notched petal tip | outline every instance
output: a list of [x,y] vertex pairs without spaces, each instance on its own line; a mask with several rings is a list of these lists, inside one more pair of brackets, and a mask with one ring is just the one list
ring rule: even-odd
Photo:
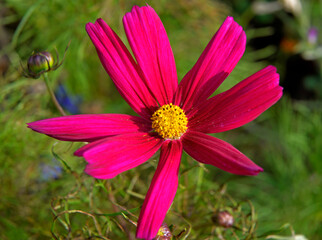
[[242,27],[238,23],[234,21],[233,17],[227,17],[214,36],[210,41],[200,57],[192,69],[188,72],[180,83],[176,95],[175,102],[180,104],[184,110],[188,111],[192,107],[197,105],[201,102],[206,100],[220,85],[232,71],[244,53],[246,46],[246,35]]
[[253,169],[254,170],[250,170],[248,175],[251,176],[256,176],[260,173],[264,171],[263,168],[260,167],[256,165],[258,167]]
[[105,23],[105,21],[101,18],[99,18],[95,21],[97,22],[101,22]]
[[78,157],[82,157],[84,153],[84,152],[81,147],[80,149],[76,150],[73,155]]
[[140,7],[134,6],[131,12],[126,13],[123,19],[123,23],[126,35],[134,56],[142,73],[142,78],[150,91],[154,99],[161,105],[167,104],[171,102],[173,98],[173,96],[178,84],[175,62],[172,50],[164,27],[158,15],[151,7],[147,6]]
[[91,27],[95,27],[96,24],[100,22],[104,22],[105,24],[105,21],[101,18],[97,18],[94,23],[90,22],[88,22],[85,26],[85,28]]
[[39,133],[43,133],[37,128],[37,126],[36,122],[32,122],[30,123],[26,123],[28,128],[29,128],[34,131]]
[[206,133],[214,133],[226,131],[239,127],[255,119],[262,113],[277,102],[283,96],[283,89],[279,84],[280,75],[276,71],[276,67],[272,66],[268,66],[263,69],[255,73],[242,81],[230,89],[209,99],[195,108],[194,112],[188,113],[189,121],[189,129],[195,131],[200,131]]
[[224,23],[235,22],[233,17],[231,16],[227,16],[224,22]]
[[269,65],[265,68],[267,69],[274,72],[277,72],[277,68],[273,65]]
[[103,26],[107,26],[108,27],[107,23],[101,18],[99,18],[95,21],[95,25]]
[[85,29],[88,34],[92,33],[94,27],[95,27],[93,23],[89,22],[85,25]]
[[32,129],[33,131],[41,133],[46,133],[43,130],[44,126],[43,125],[45,124],[41,124],[46,120],[37,120],[39,121],[29,122],[31,123],[26,123],[28,128]]
[[184,149],[188,154],[199,162],[212,165],[230,173],[240,175],[256,175],[263,171],[263,169],[257,165],[246,156],[239,151],[230,144],[224,141],[208,135],[198,132],[189,131],[188,134],[185,134],[182,140]]
[[29,122],[31,123],[26,123],[27,127],[32,129],[33,123],[35,122]]

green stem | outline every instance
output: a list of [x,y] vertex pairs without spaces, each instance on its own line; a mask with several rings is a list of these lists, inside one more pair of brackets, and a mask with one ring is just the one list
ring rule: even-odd
[[51,97],[51,98],[59,112],[62,114],[60,115],[66,116],[66,114],[61,106],[58,102],[49,84],[49,79],[47,73],[45,73],[43,74],[44,80],[46,84],[47,89]]

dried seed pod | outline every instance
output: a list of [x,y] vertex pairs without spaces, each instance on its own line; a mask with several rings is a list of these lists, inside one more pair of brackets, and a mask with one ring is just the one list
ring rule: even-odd
[[227,228],[232,227],[234,223],[234,219],[232,215],[227,211],[221,211],[217,213],[213,216],[213,221],[217,224],[225,228]]
[[154,239],[155,240],[171,240],[173,236],[167,224],[165,223],[163,223],[160,228],[157,235]]

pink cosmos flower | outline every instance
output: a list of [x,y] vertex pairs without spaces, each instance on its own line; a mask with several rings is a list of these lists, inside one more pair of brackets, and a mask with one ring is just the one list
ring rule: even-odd
[[122,96],[139,116],[133,116],[122,114],[106,114],[78,115],[52,118],[29,123],[28,126],[33,130],[63,141],[90,142],[76,151],[74,155],[84,157],[88,164],[84,172],[98,179],[110,179],[123,172],[144,163],[160,149],[160,160],[140,213],[137,229],[137,238],[152,239],[156,235],[174,198],[178,184],[178,172],[183,149],[192,157],[201,163],[210,164],[230,173],[244,175],[256,175],[263,170],[230,144],[207,134],[227,131],[241,126],[253,120],[282,97],[282,89],[279,85],[279,77],[274,66],[268,66],[242,81],[231,89],[212,97],[211,95],[232,71],[244,52],[246,43],[246,37],[242,27],[235,22],[232,17],[228,17],[211,40],[194,66],[178,84],[174,58],[166,32],[160,19],[151,6],[135,7],[123,17],[124,28],[135,59],[117,35],[101,18],[94,23],[88,23],[85,28],[95,46],[101,62]]

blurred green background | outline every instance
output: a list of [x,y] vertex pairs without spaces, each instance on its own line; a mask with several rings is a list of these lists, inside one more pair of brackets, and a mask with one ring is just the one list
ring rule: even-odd
[[[60,115],[49,98],[43,79],[29,79],[22,76],[22,68],[33,51],[58,51],[61,58],[67,45],[71,41],[64,63],[58,70],[49,73],[49,78],[59,100],[69,114],[86,113],[134,113],[120,96],[99,61],[94,47],[85,30],[85,24],[101,17],[107,22],[128,46],[122,24],[122,16],[135,5],[151,5],[159,15],[167,31],[176,61],[179,80],[192,67],[208,42],[226,17],[230,14],[244,29],[247,36],[247,46],[245,54],[232,73],[217,92],[225,90],[269,64],[275,65],[280,73],[284,94],[280,101],[254,121],[238,129],[216,135],[232,144],[264,168],[264,172],[255,177],[235,176],[210,166],[201,165],[184,154],[180,172],[180,184],[175,200],[166,220],[177,239],[306,239],[322,239],[322,123],[322,82],[321,78],[322,60],[321,32],[322,2],[318,0],[301,1],[297,0],[270,1],[168,0],[153,1],[77,0],[7,0],[0,2],[0,171],[0,239],[133,239],[137,217],[142,203],[157,164],[158,155],[140,167],[124,173],[111,180],[95,180],[82,172],[86,164],[83,159],[74,157],[73,153],[81,144],[60,142],[34,132],[26,127],[26,123]],[[216,211],[228,210],[235,217],[235,228],[224,229],[215,222]]]

